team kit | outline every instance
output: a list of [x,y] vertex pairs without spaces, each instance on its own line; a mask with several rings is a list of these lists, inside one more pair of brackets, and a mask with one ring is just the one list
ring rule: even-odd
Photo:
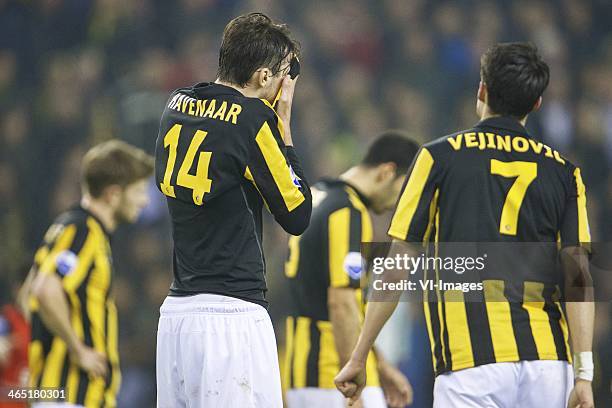
[[[30,387],[64,389],[63,398],[35,401],[34,407],[116,407],[121,381],[117,311],[111,293],[113,267],[110,238],[118,225],[135,222],[148,201],[146,185],[151,176],[166,203],[171,226],[173,280],[158,315],[156,366],[157,407],[264,408],[406,407],[412,403],[414,394],[433,391],[413,388],[406,376],[385,357],[385,350],[376,343],[377,336],[409,287],[401,260],[409,258],[421,268],[423,296],[416,309],[424,317],[430,346],[421,353],[431,353],[434,373],[433,404],[435,408],[492,407],[593,408],[593,367],[592,346],[594,307],[587,284],[574,284],[582,301],[563,302],[564,281],[589,282],[590,237],[585,186],[579,168],[526,129],[527,117],[544,103],[550,68],[531,43],[495,43],[481,56],[479,88],[473,90],[478,123],[420,145],[399,129],[374,135],[364,154],[342,173],[312,183],[300,160],[300,135],[292,133],[292,103],[299,86],[300,70],[309,67],[288,27],[258,12],[231,19],[222,34],[217,77],[173,91],[161,116],[154,157],[123,142],[112,141],[93,147],[82,160],[82,202],[56,219],[44,237],[28,279],[33,334],[29,349]],[[442,243],[551,243],[552,250],[539,254],[537,263],[510,276],[495,273],[496,268],[484,268],[491,257],[473,256],[468,268],[464,258],[448,257]],[[288,245],[284,271],[267,270],[264,246],[264,211],[286,232]],[[283,327],[272,327],[265,275],[283,273],[291,293]],[[362,248],[374,240],[375,214],[392,214],[386,248],[368,268]],[[441,269],[458,276],[471,274],[473,285],[444,281]],[[284,330],[284,344],[277,346],[275,331]]]

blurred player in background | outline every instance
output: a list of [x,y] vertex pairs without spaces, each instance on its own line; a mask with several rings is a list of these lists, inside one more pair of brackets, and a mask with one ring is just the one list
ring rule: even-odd
[[[287,401],[289,408],[328,407],[345,407],[344,397],[335,388],[333,380],[338,371],[348,360],[358,337],[365,307],[362,282],[368,282],[362,274],[361,242],[372,242],[372,222],[368,210],[379,214],[394,208],[408,169],[418,151],[419,145],[396,131],[389,131],[378,137],[370,147],[362,162],[345,172],[337,179],[324,179],[313,187],[313,217],[310,225],[302,237],[290,237],[290,256],[286,264],[285,273],[290,280],[293,307],[292,314],[287,319],[287,347],[285,383],[287,387]],[[364,408],[403,407],[412,401],[412,389],[403,374],[384,360],[379,349],[369,353],[367,362],[368,380],[361,399]]]
[[118,329],[116,309],[111,293],[113,269],[110,236],[120,223],[134,223],[148,202],[147,184],[153,170],[153,159],[143,151],[120,141],[112,140],[96,146],[87,152],[82,163],[82,198],[79,205],[59,216],[48,230],[36,255],[31,274],[31,295],[32,338],[29,349],[30,386],[34,388],[65,388],[66,399],[55,403],[39,403],[44,406],[81,407],[115,407],[120,378],[117,337]]
[[[436,377],[434,388],[434,407],[512,407],[593,408],[591,384],[593,373],[592,346],[594,307],[593,302],[571,302],[579,298],[587,298],[591,280],[586,258],[590,242],[585,191],[579,169],[554,150],[531,137],[525,127],[528,114],[541,106],[543,93],[549,83],[549,68],[532,45],[523,42],[493,45],[481,58],[481,80],[477,97],[477,111],[481,121],[473,128],[428,143],[419,152],[391,223],[389,235],[398,240],[419,243],[434,237],[436,243],[453,242],[559,243],[564,249],[539,256],[545,267],[528,271],[530,279],[522,281],[518,270],[507,280],[483,279],[485,301],[474,302],[440,299],[424,304]],[[366,358],[375,338],[398,303],[395,295],[391,301],[370,303],[361,336],[350,360],[336,378],[337,387],[348,397],[356,399],[364,385]],[[566,302],[567,322],[559,304],[554,299],[557,265],[559,255],[567,275],[565,289],[578,286],[587,287],[579,296],[574,295]],[[516,287],[522,301],[507,301]],[[570,332],[572,345],[571,351],[567,340]],[[393,273],[391,281],[402,274]],[[574,374],[571,364],[573,351]]]
[[[262,210],[265,205],[280,225],[291,234],[301,234],[308,226],[311,210],[311,195],[292,142],[290,119],[296,74],[298,47],[285,25],[275,23],[263,14],[253,13],[233,19],[225,28],[220,51],[218,77],[214,83],[202,83],[175,91],[171,96],[162,117],[156,149],[156,183],[166,197],[172,222],[174,278],[169,294],[160,310],[157,349],[157,394],[158,407],[251,407],[274,408],[283,406],[275,335],[267,309],[264,253],[262,246]],[[271,107],[282,88],[276,111]]]

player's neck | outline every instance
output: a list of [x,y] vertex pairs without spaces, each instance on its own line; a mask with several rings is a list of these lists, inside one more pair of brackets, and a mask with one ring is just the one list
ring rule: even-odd
[[[488,106],[489,105],[485,105],[484,108],[483,112],[480,117],[481,121],[484,120],[495,117],[500,117],[503,116],[492,111],[491,110]],[[528,115],[526,115],[521,119],[517,119],[521,124],[524,128],[526,125],[526,123]]]
[[105,229],[109,232],[113,232],[117,227],[117,223],[115,219],[113,210],[105,203],[95,199],[90,196],[86,194],[82,198],[80,203],[81,207],[88,211],[96,217],[103,225]]
[[217,84],[223,85],[234,89],[238,91],[247,97],[258,98],[260,97],[257,91],[254,89],[248,86],[244,87],[217,79],[215,82]]
[[357,189],[359,193],[365,197],[366,199],[371,200],[372,192],[372,188],[368,171],[359,166],[354,166],[349,169],[345,172],[340,175],[339,179],[346,182],[356,189]]

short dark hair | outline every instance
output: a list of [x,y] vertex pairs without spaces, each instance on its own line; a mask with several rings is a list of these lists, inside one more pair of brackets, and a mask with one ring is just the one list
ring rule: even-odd
[[153,158],[142,150],[119,140],[111,140],[97,145],[90,149],[85,155],[82,162],[82,182],[83,186],[88,193],[95,198],[100,197],[104,189],[111,185],[117,185],[124,187],[148,177],[153,173],[154,163]]
[[481,79],[486,86],[488,97],[488,104],[493,113],[521,118],[531,112],[538,99],[543,93],[549,82],[549,67],[540,56],[536,47],[532,43],[515,42],[511,43],[499,43],[488,49],[481,57]]
[[410,167],[415,156],[419,149],[419,144],[408,136],[405,132],[397,130],[389,130],[378,136],[370,146],[361,164],[366,166],[373,167],[383,163],[387,163],[391,162],[396,164],[398,176],[404,174]]
[[267,16],[261,13],[251,13],[234,18],[228,23],[224,30],[222,42],[220,50],[218,76],[220,80],[241,86],[245,86],[255,71],[262,67],[268,67],[275,76],[280,71],[283,60],[291,54],[299,55],[299,44],[290,37],[290,32],[285,24],[275,23]]

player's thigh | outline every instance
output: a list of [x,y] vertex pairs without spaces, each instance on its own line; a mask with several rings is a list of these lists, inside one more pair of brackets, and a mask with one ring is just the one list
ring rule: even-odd
[[516,393],[518,388],[519,372],[519,363],[494,363],[447,373],[437,376],[434,385],[434,408],[516,408]]
[[179,365],[182,369],[184,394],[189,406],[215,407],[274,408],[282,408],[282,394],[275,336],[269,316],[265,309],[243,313],[232,313],[194,314],[185,318],[180,336],[180,344],[181,348]]
[[564,361],[545,361],[538,360],[534,361],[525,361],[521,363],[521,371],[518,395],[519,401],[517,406],[528,408],[544,407],[551,408],[565,408],[572,388],[574,383],[573,376],[573,371],[571,365]]
[[345,399],[339,391],[335,389],[326,389],[322,388],[306,387],[307,388],[291,389],[286,392],[286,398],[287,408],[318,408],[316,407],[342,408],[346,407]]
[[367,386],[363,390],[361,395],[361,399],[363,403],[364,408],[386,408],[387,406],[382,388],[378,387]]
[[156,352],[156,372],[157,394],[157,408],[169,408],[184,407],[185,405],[182,389],[182,372],[181,367],[177,364],[181,359],[181,353],[179,339],[179,333],[173,328],[180,327],[182,317],[176,316],[161,316],[158,325]]

